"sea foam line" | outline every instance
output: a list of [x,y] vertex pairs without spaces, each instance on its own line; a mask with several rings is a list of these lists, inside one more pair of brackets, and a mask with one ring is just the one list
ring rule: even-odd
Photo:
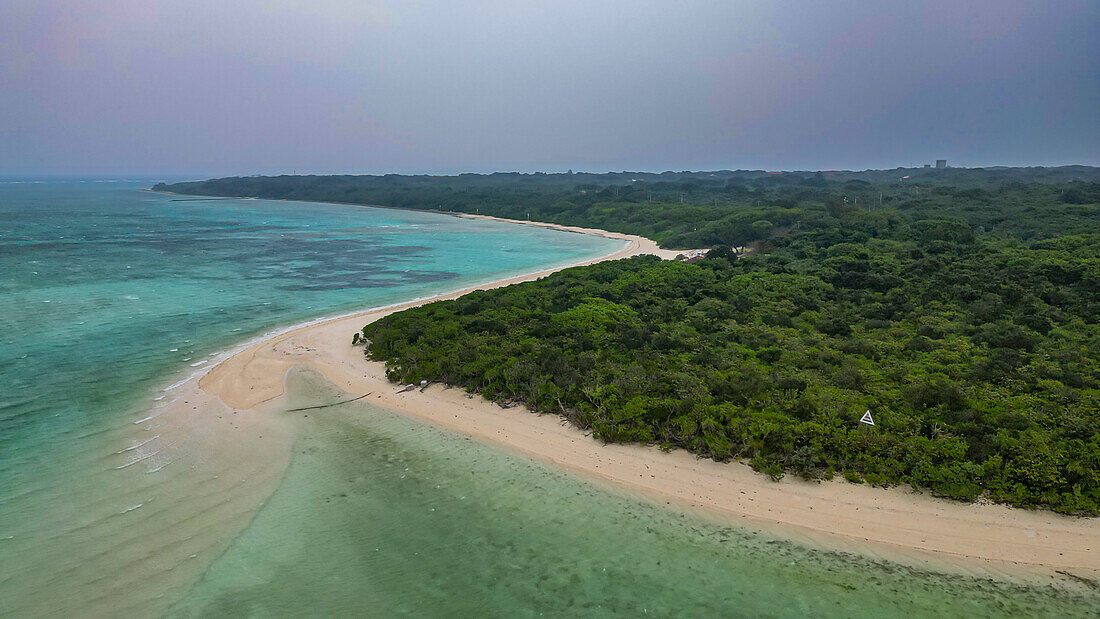
[[161,391],[169,391],[181,386],[193,379],[195,375],[191,375],[184,379],[166,387]]
[[174,460],[170,460],[152,469],[148,469],[145,474],[150,474],[155,473],[161,470],[170,464],[174,462]]
[[160,435],[158,434],[146,440],[116,452],[116,454],[120,454],[131,451],[140,447],[160,437]]
[[138,420],[134,421],[133,424],[136,425],[149,421],[157,417],[162,413],[159,412],[154,414],[153,414]]
[[159,454],[162,451],[157,450],[139,458],[137,458],[117,467],[114,467],[115,470],[120,470],[141,462],[148,459],[155,455]]

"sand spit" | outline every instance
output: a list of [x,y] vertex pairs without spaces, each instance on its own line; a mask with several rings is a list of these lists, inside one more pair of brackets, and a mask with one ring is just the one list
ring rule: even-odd
[[[837,549],[956,567],[966,572],[1051,577],[1062,571],[1095,580],[1100,576],[1100,520],[986,504],[952,502],[902,489],[879,489],[836,481],[820,483],[789,480],[774,482],[741,463],[717,463],[680,451],[665,453],[651,446],[605,445],[550,415],[536,415],[521,407],[506,409],[457,389],[434,386],[402,392],[385,378],[384,365],[366,360],[361,347],[350,346],[351,335],[366,324],[391,313],[432,301],[456,298],[470,289],[385,308],[347,315],[294,329],[255,343],[209,370],[198,386],[234,409],[248,409],[283,394],[286,372],[298,365],[313,367],[340,388],[355,396],[371,392],[369,402],[478,438],[657,499],[702,510],[724,519],[775,530]],[[679,253],[658,249],[654,242],[640,237],[533,222],[539,226],[622,239],[627,244],[617,252],[581,264],[645,254],[672,257]],[[475,287],[488,289],[543,277],[556,268]]]

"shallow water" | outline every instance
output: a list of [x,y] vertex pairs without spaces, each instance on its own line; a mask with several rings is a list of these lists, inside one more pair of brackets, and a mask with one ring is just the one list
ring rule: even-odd
[[[97,580],[95,565],[129,565],[138,570],[176,570],[176,563],[149,567],[159,559],[150,544],[157,531],[153,511],[168,517],[170,499],[155,490],[171,481],[180,491],[201,492],[200,475],[228,470],[209,465],[215,440],[199,426],[161,436],[161,426],[183,426],[155,417],[183,389],[161,390],[202,369],[221,351],[254,335],[310,318],[421,297],[555,264],[566,264],[614,251],[622,242],[511,224],[472,221],[434,214],[333,205],[244,200],[179,200],[142,190],[149,182],[0,183],[0,612],[51,608],[36,598],[64,597],[63,609],[81,607],[76,579]],[[118,575],[100,590],[122,589],[138,576]],[[179,540],[193,540],[183,526]]]
[[613,250],[619,242],[516,225],[472,221],[431,214],[331,205],[242,200],[174,201],[168,196],[139,191],[147,183],[0,183],[0,379],[0,496],[20,486],[78,436],[94,434],[110,416],[135,407],[156,381],[189,367],[200,367],[217,351],[265,330],[316,316],[414,298],[550,264],[562,264]]
[[[1099,599],[957,575],[937,574],[852,555],[815,550],[740,528],[715,523],[591,482],[501,449],[360,402],[301,413],[283,413],[301,419],[304,429],[282,484],[250,525],[171,614],[179,616],[258,616],[407,614],[437,616],[627,615],[880,617],[885,616],[1087,616]],[[287,408],[339,401],[348,397],[311,371],[292,375]]]

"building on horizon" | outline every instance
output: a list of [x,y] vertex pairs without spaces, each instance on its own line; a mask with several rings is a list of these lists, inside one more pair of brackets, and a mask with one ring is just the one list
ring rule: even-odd
[[935,165],[937,170],[938,169],[945,169],[947,166],[947,160],[945,159],[937,159]]

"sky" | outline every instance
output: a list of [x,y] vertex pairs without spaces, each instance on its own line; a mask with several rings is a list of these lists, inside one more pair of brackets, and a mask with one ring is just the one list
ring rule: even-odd
[[807,1],[451,2],[328,0],[290,2],[279,0],[11,0],[0,4],[0,175],[188,175],[196,177],[288,173],[447,173],[500,171],[765,169],[774,170],[863,169],[918,165],[943,158],[958,166],[1100,164],[1100,1],[1019,2],[1012,0]]

